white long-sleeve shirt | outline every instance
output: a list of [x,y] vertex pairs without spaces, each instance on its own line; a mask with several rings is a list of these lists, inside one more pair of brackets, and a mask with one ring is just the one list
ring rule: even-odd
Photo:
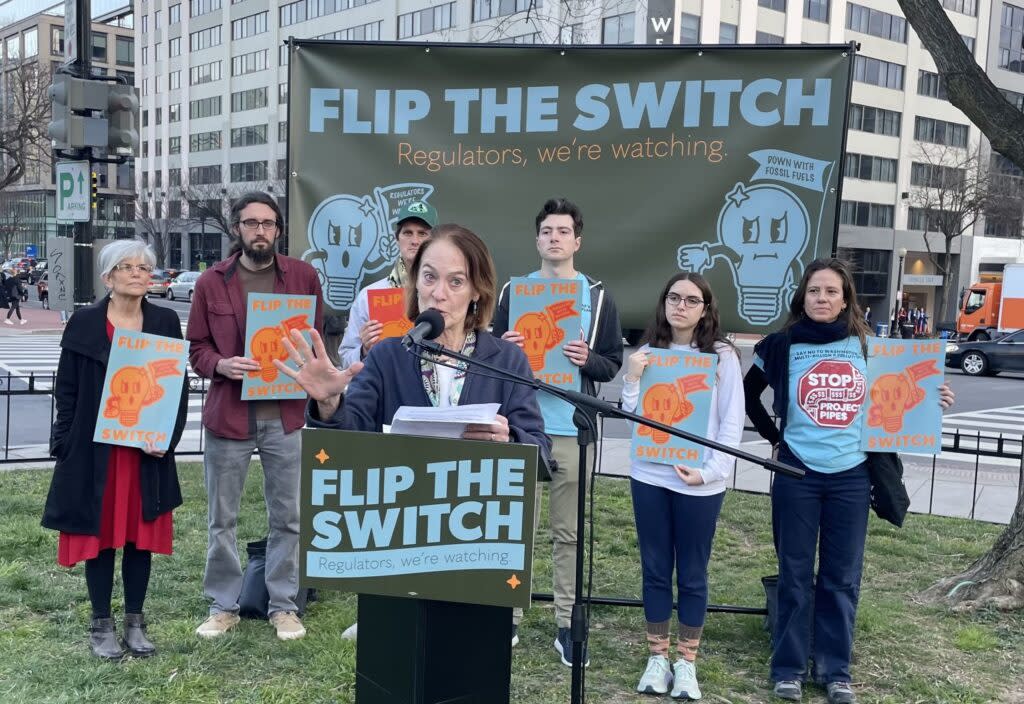
[[[719,356],[711,402],[707,437],[723,445],[738,447],[742,438],[743,422],[745,411],[741,367],[735,348],[721,343],[717,348]],[[703,467],[698,470],[705,483],[692,487],[679,478],[672,466],[632,459],[630,476],[635,480],[688,495],[709,495],[725,492],[736,461],[732,456],[707,448]],[[623,410],[634,412],[639,399],[639,380],[632,382],[625,380],[621,395]],[[697,351],[693,347],[672,344],[669,349]],[[640,350],[649,349],[645,344]]]
[[341,368],[346,368],[353,363],[362,360],[360,331],[369,319],[368,290],[391,288],[392,285],[389,278],[385,277],[361,289],[352,305],[345,332],[339,348],[339,354],[342,364]]

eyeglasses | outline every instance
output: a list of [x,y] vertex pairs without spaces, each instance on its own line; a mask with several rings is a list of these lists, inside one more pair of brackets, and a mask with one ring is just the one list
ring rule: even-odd
[[253,232],[257,231],[261,227],[266,231],[270,231],[276,229],[279,223],[275,220],[265,220],[247,219],[240,222],[241,226],[248,231]]
[[668,293],[665,298],[666,304],[673,307],[677,307],[680,303],[684,304],[685,308],[694,308],[706,303],[702,298],[694,296],[689,296],[683,297],[675,293]]
[[136,271],[145,274],[151,274],[154,268],[153,266],[146,264],[119,263],[113,267],[113,269],[122,272],[131,272]]

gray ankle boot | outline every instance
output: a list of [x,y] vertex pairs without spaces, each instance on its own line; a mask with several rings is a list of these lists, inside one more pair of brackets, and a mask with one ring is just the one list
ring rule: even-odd
[[115,631],[115,624],[113,618],[92,618],[90,628],[90,647],[94,656],[105,659],[117,660],[123,657],[124,653],[118,641]]
[[148,638],[146,632],[146,624],[142,614],[136,614],[126,613],[124,620],[124,635],[123,644],[133,657],[147,657],[153,655],[156,650],[154,645]]

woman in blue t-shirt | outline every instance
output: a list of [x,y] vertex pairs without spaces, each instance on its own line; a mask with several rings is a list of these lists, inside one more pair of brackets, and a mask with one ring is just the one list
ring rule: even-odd
[[[835,259],[817,259],[808,266],[792,300],[789,317],[782,331],[767,336],[756,345],[754,363],[744,379],[746,411],[761,436],[771,442],[780,461],[807,470],[802,480],[776,474],[771,494],[773,531],[779,567],[778,601],[772,641],[771,676],[776,697],[799,702],[810,656],[814,661],[813,678],[826,687],[829,704],[852,704],[856,699],[850,687],[850,662],[870,503],[870,487],[865,454],[859,448],[864,415],[860,413],[867,394],[865,350],[867,330],[847,264]],[[763,390],[770,386],[774,393],[773,409],[781,421],[779,430],[760,400]],[[953,393],[945,383],[940,388],[940,402],[944,409],[953,403]],[[814,571],[816,553],[819,559],[817,576]]]

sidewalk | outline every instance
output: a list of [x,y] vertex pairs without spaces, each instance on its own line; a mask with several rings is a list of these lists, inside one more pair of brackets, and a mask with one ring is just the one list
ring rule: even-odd
[[[0,336],[6,336],[30,334],[60,334],[63,330],[59,311],[37,308],[30,308],[23,304],[21,308],[22,317],[28,322],[24,326],[20,324],[16,316],[12,317],[13,326],[0,323]],[[0,317],[5,319],[9,309],[0,308]]]

